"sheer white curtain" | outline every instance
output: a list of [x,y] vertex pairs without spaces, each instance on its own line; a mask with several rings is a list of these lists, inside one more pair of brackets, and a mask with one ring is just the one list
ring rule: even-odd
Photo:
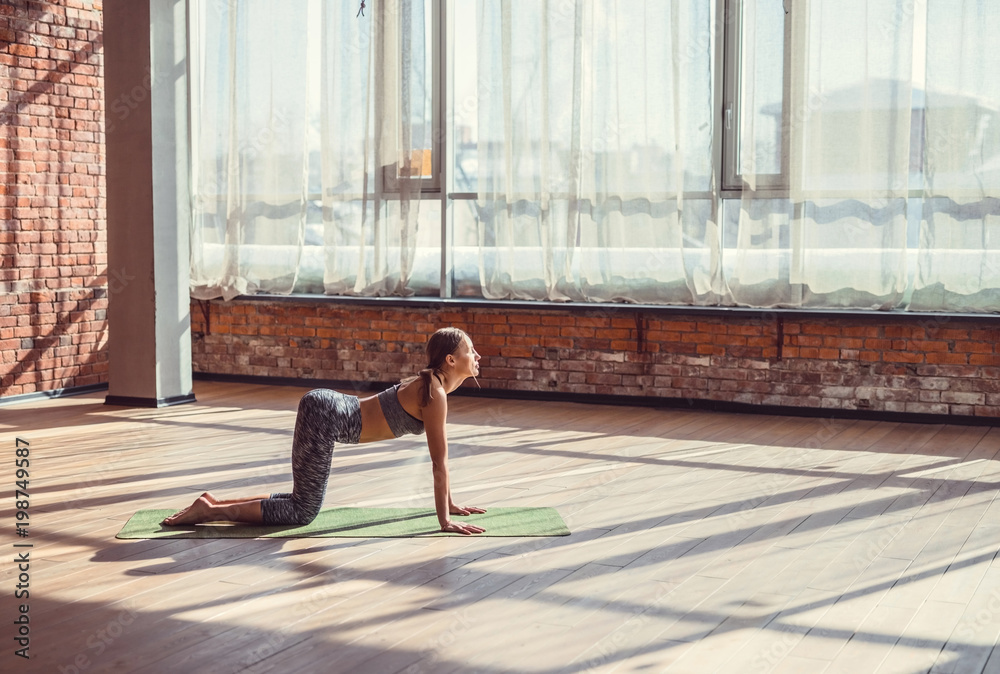
[[[1000,25],[1000,4],[976,0],[810,0],[733,0],[741,15],[742,47],[736,70],[739,109],[734,131],[716,106],[715,40],[723,23],[706,0],[477,0],[474,121],[463,120],[463,132],[475,133],[475,167],[462,165],[476,180],[475,221],[469,216],[461,241],[477,239],[478,281],[466,285],[487,298],[946,311],[1000,311],[1000,52],[992,48]],[[367,16],[357,16],[358,3],[314,0],[206,0],[192,3],[192,295],[201,299],[259,292],[400,295],[437,292],[440,231],[428,207],[420,228],[419,190],[438,173],[438,139],[433,136],[428,1],[368,2]],[[717,138],[735,132],[736,168],[744,191],[720,235]]]
[[410,295],[417,241],[420,179],[426,171],[425,154],[432,146],[432,114],[429,94],[430,74],[426,72],[425,7],[423,0],[370,3],[368,20],[359,19],[340,2],[322,3],[321,118],[322,207],[325,256],[324,288],[328,294]]
[[784,15],[787,3],[776,0],[744,0],[743,34],[745,58],[740,73],[741,103],[740,168],[746,185],[740,206],[737,244],[728,280],[734,303],[754,306],[892,308],[903,300],[907,287],[908,194],[911,168],[911,134],[920,128],[913,124],[912,52],[913,42],[913,12],[901,3],[869,0],[793,3],[787,38],[791,56],[784,64],[783,99],[775,103],[773,85],[759,86],[760,64],[753,59],[755,22]]
[[[1000,54],[992,47],[1000,25],[1000,5],[979,0],[929,0],[912,4],[883,0],[826,0],[798,3],[776,0],[742,0],[744,49],[740,78],[741,90],[740,167],[746,187],[739,209],[737,246],[724,254],[727,279],[734,303],[756,306],[892,309],[931,311],[1000,311],[1000,77]],[[772,21],[791,10],[787,71],[778,99],[762,65],[769,51],[753,37],[762,33],[761,21]],[[780,132],[769,117],[783,120]]]
[[192,296],[198,298],[231,297],[258,292],[289,293],[294,286],[302,250],[305,225],[308,158],[307,119],[308,83],[304,66],[308,51],[308,2],[304,0],[259,0],[253,3],[215,2],[198,3],[192,13],[192,41],[195,51],[192,94]]
[[911,304],[912,309],[967,311],[1000,311],[1000,76],[1000,52],[995,48],[1000,29],[1000,3],[972,0],[926,0],[926,126],[923,138],[923,187],[925,192],[920,227],[918,272]]
[[309,0],[211,0],[193,5],[192,165],[193,169],[192,296],[205,299],[261,292],[283,294],[316,288],[332,294],[409,295],[416,241],[419,181],[429,173],[427,153],[432,146],[423,0],[371,3],[364,16],[358,15],[358,3]]
[[712,166],[714,3],[701,0],[567,2],[563,0],[480,1],[477,10],[478,54],[478,209],[480,281],[485,298],[706,304],[718,301],[721,284]]

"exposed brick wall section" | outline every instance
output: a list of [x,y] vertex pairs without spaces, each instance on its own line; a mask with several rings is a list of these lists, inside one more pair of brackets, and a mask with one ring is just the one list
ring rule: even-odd
[[103,105],[102,25],[100,3],[87,0],[48,2],[5,0],[0,6],[0,397],[100,383],[107,379],[107,304]]
[[479,382],[482,388],[610,395],[648,396],[823,409],[855,409],[922,414],[1000,417],[1000,329],[965,318],[895,319],[891,316],[827,318],[784,317],[779,360],[779,316],[747,317],[728,315],[687,317],[621,312],[474,308],[454,310],[383,308],[326,301],[288,302],[247,301],[192,303],[193,354],[195,372],[358,382],[391,382],[423,367],[423,343],[436,328],[453,324],[469,332],[483,358]]

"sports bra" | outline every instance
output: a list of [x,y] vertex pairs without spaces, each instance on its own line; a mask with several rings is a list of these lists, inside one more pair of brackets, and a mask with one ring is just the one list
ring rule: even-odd
[[396,437],[408,434],[420,435],[424,433],[424,423],[406,412],[399,402],[398,397],[398,389],[401,384],[396,384],[377,395],[383,414],[392,433]]

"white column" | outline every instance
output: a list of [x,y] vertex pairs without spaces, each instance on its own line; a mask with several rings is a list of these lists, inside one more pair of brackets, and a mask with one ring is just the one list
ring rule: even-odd
[[104,0],[104,38],[109,311],[109,391],[106,404],[157,407],[193,401],[189,301],[188,119],[187,115],[186,0]]

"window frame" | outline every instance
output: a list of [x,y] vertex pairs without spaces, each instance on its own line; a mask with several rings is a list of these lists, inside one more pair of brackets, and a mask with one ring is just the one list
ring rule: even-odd
[[[446,14],[443,0],[428,0],[430,11],[430,33],[427,44],[431,52],[431,60],[427,76],[430,81],[431,94],[430,119],[431,135],[431,175],[427,177],[412,177],[400,175],[400,162],[382,166],[380,191],[389,195],[406,191],[410,192],[410,198],[423,198],[419,195],[440,195],[443,191],[443,159],[445,151],[445,85],[441,77],[444,72],[445,52],[442,48],[443,36],[448,34],[444,25]],[[402,40],[402,35],[397,35],[393,39]],[[400,130],[398,127],[394,131],[397,138]]]
[[741,98],[743,39],[743,0],[720,0],[721,6],[719,10],[724,18],[721,39],[722,56],[720,62],[722,85],[719,127],[721,132],[721,157],[719,169],[720,198],[739,198],[743,193],[751,190],[763,197],[786,197],[789,193],[790,179],[789,175],[791,110],[791,87],[793,4],[788,0],[782,0],[784,11],[783,40],[782,96],[780,166],[780,174],[756,174],[755,188],[746,180],[739,167],[740,131],[743,111],[740,105]]

